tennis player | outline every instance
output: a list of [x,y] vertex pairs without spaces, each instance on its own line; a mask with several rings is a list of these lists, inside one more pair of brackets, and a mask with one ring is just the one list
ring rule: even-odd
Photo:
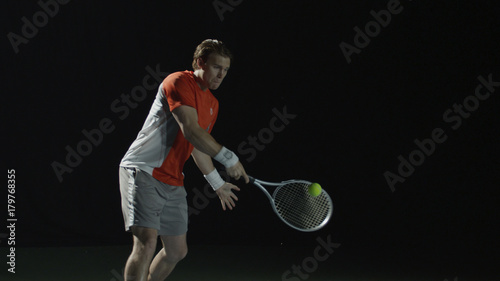
[[[182,171],[186,161],[192,156],[196,164],[219,197],[223,210],[233,209],[238,198],[233,191],[240,191],[238,187],[223,180],[215,168],[212,158],[224,165],[229,176],[236,179],[243,177],[248,184],[249,178],[235,153],[218,143],[210,134],[217,118],[219,106],[218,102],[211,92],[220,86],[229,69],[232,55],[222,41],[207,39],[197,46],[193,58],[192,66],[195,71],[185,71],[169,74],[161,84],[151,109],[141,130],[120,163],[120,185],[122,208],[126,230],[133,233],[133,249],[126,263],[124,276],[126,281],[163,280],[170,274],[178,262],[187,255],[186,237],[188,221],[188,209]],[[164,247],[155,255],[158,235]]]

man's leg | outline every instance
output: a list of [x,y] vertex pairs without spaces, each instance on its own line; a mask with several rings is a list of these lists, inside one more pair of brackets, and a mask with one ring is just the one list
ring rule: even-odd
[[163,249],[157,254],[152,263],[150,269],[149,281],[162,281],[166,279],[175,267],[178,262],[184,258],[187,254],[188,250],[186,240],[186,234],[175,236],[160,236],[163,244]]
[[134,239],[132,252],[128,259],[125,267],[124,278],[125,281],[146,281],[147,279],[149,266],[156,250],[156,245],[158,237],[157,231],[156,229],[134,226],[132,226],[131,229]]

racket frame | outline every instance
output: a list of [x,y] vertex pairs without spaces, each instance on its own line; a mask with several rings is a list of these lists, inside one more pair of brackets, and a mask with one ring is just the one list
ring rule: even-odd
[[[296,230],[304,232],[311,232],[316,231],[324,227],[329,221],[332,215],[334,206],[331,198],[325,190],[321,189],[321,194],[326,197],[330,204],[331,208],[330,207],[327,215],[321,224],[313,228],[307,229],[297,227],[291,224],[287,221],[281,216],[276,208],[276,206],[274,198],[276,194],[279,190],[279,187],[291,183],[304,183],[309,185],[313,183],[305,180],[295,180],[295,179],[279,182],[270,182],[257,179],[251,176],[249,176],[250,183],[254,184],[256,186],[263,191],[268,198],[272,206],[273,210],[282,221],[287,225],[291,227]],[[272,196],[269,192],[263,185],[272,186],[276,186]]]

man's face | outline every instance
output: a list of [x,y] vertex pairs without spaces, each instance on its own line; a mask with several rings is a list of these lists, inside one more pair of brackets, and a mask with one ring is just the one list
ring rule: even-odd
[[230,65],[230,58],[226,57],[213,53],[208,56],[208,57],[206,62],[201,65],[203,72],[201,77],[205,86],[212,90],[216,90],[221,84],[229,69]]

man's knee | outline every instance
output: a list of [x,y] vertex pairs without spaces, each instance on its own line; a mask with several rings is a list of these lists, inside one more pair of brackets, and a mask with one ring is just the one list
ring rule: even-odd
[[169,263],[177,263],[183,259],[187,256],[188,251],[187,247],[184,247],[177,249],[174,251],[168,251],[166,258],[167,259]]
[[183,250],[178,253],[177,257],[176,257],[178,261],[182,260],[183,259],[187,256],[188,250],[187,246],[186,248],[183,249]]
[[183,247],[182,247],[174,249],[163,249],[165,252],[165,261],[168,263],[177,263],[181,261],[181,260],[185,258],[188,252],[187,246]]

